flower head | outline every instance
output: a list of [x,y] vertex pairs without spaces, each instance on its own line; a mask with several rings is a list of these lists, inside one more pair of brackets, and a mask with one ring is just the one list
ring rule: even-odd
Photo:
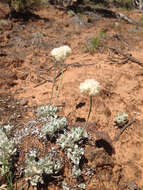
[[70,47],[65,45],[66,46],[62,46],[58,48],[54,48],[51,52],[51,54],[56,60],[57,61],[62,61],[66,59],[66,57],[70,55],[71,53],[71,48]]
[[86,80],[82,83],[80,85],[80,92],[84,94],[86,94],[90,96],[95,96],[98,92],[99,94],[100,89],[100,85],[99,82],[95,81],[97,80],[92,79],[88,79]]

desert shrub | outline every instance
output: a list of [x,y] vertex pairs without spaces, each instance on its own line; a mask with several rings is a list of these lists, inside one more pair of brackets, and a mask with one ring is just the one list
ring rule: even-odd
[[8,0],[8,4],[12,12],[13,11],[23,13],[30,11],[31,9],[39,5],[40,5],[41,1],[39,0]]

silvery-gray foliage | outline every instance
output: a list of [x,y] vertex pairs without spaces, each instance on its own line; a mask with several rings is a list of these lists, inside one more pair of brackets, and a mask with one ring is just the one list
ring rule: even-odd
[[59,111],[57,107],[50,105],[42,105],[44,106],[39,106],[37,109],[37,116],[40,117],[50,117],[50,116],[54,117],[57,113]]
[[77,177],[81,176],[81,169],[78,167],[74,165],[72,169],[72,176],[75,178],[79,178]]
[[129,117],[127,113],[123,112],[119,112],[115,115],[114,120],[114,122],[116,126],[121,127],[123,127],[128,121],[128,117]]
[[[10,165],[11,157],[16,153],[17,149],[15,146],[15,144],[13,140],[14,139],[9,139],[6,134],[1,128],[0,131],[0,175],[5,175],[8,171],[9,173],[10,168]],[[8,132],[11,128],[9,125],[8,127],[4,126],[7,128]]]
[[87,186],[83,183],[81,183],[77,186],[81,189],[85,189],[86,187]]
[[39,129],[35,126],[37,125],[41,122],[43,121],[38,121],[30,120],[32,121],[28,121],[25,127],[23,127],[15,132],[14,137],[14,141],[16,144],[20,144],[26,136],[34,135],[38,137],[39,137],[40,133]]
[[64,181],[62,183],[62,189],[65,190],[71,190],[67,183]]
[[80,162],[82,157],[84,154],[84,148],[83,148],[78,145],[80,141],[85,139],[88,138],[88,134],[84,128],[78,127],[76,128],[72,128],[72,130],[61,135],[59,139],[58,138],[56,142],[63,150],[64,148],[66,155],[67,153],[67,157],[71,160],[74,165],[72,171],[72,176],[75,178],[79,177],[81,175],[81,171],[79,167]]
[[55,158],[51,152],[47,153],[47,155],[45,157],[39,158],[38,162],[35,158],[36,155],[35,152],[32,152],[26,155],[26,163],[25,172],[26,180],[30,181],[31,185],[33,186],[37,186],[38,183],[43,184],[44,184],[43,178],[43,174],[48,175],[54,175],[58,173],[61,169],[62,167],[61,160]]
[[3,131],[5,131],[6,134],[10,133],[13,128],[13,125],[8,124],[8,125],[1,126]]
[[78,142],[83,139],[88,138],[88,134],[84,128],[78,127],[76,128],[72,128],[71,133],[71,135],[70,135],[74,142]]
[[52,117],[50,120],[50,121],[43,125],[43,128],[42,126],[40,137],[42,138],[46,136],[47,134],[49,137],[53,137],[56,132],[60,130],[61,130],[66,127],[67,123],[67,121],[65,117],[60,118],[56,118]]
[[69,132],[67,132],[61,135],[59,139],[58,138],[56,142],[62,149],[69,148],[74,148],[74,144],[84,139],[88,138],[88,134],[84,128],[78,127],[76,128],[71,128],[73,129]]
[[79,147],[78,145],[74,145],[74,147],[73,148],[69,148],[66,150],[67,154],[67,156],[70,160],[71,158],[72,163],[77,166],[79,165],[81,159],[84,154],[84,148]]

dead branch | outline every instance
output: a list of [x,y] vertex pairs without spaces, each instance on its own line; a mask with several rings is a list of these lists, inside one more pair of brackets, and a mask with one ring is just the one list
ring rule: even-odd
[[126,54],[123,52],[112,47],[107,47],[110,49],[115,53],[123,56],[128,60],[130,60],[130,61],[138,64],[139,65],[143,67],[143,62],[142,62],[139,60],[135,58],[130,54],[126,53]]
[[136,25],[139,26],[143,26],[143,24],[140,23],[135,21],[135,20],[132,19],[122,13],[113,11],[113,10],[108,9],[104,8],[94,8],[89,4],[85,4],[87,5],[80,5],[79,7],[82,11],[86,11],[87,10],[88,12],[92,12],[96,14],[99,14],[105,17],[111,18],[115,18],[123,20],[130,24]]
[[127,128],[135,122],[137,120],[134,120],[136,119],[132,120],[125,125],[121,130],[119,134],[114,137],[114,141],[118,141],[119,138],[126,129]]

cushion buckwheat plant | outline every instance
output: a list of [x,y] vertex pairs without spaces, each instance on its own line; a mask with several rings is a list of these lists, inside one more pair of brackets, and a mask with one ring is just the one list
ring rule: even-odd
[[58,109],[57,107],[50,105],[42,105],[44,106],[39,106],[37,109],[37,116],[40,117],[51,117],[49,116],[55,117],[55,116],[59,110]]
[[85,80],[82,84],[81,82],[79,89],[80,87],[80,92],[83,94],[90,96],[90,107],[87,119],[87,123],[88,122],[92,108],[92,97],[99,93],[100,91],[100,83],[93,79],[89,79]]
[[66,45],[62,46],[58,48],[55,48],[51,51],[51,55],[54,57],[56,61],[63,61],[67,58],[66,57],[70,55],[71,53],[72,52],[70,47]]
[[80,162],[82,157],[84,154],[84,148],[81,147],[77,144],[80,144],[81,141],[88,138],[88,134],[87,134],[86,130],[80,127],[76,127],[78,128],[72,128],[72,130],[61,135],[59,139],[57,139],[56,143],[64,150],[69,160],[70,159],[74,165],[72,171],[72,175],[74,178],[78,178],[81,174],[81,169],[79,167]]
[[56,132],[61,130],[65,128],[67,124],[66,118],[64,117],[60,118],[51,118],[49,122],[43,125],[43,127],[42,127],[40,136],[42,137],[46,137],[44,136],[46,135],[52,138],[55,134]]
[[62,149],[73,148],[74,148],[74,145],[80,141],[84,139],[88,138],[88,133],[83,128],[79,127],[75,128],[71,128],[73,129],[69,132],[67,132],[61,135],[59,139],[58,138],[56,142]]
[[123,112],[119,112],[115,115],[114,120],[114,124],[118,127],[123,127],[127,122],[128,124],[128,117],[129,117],[127,113]]
[[100,85],[99,82],[95,81],[97,80],[92,79],[88,79],[86,80],[82,83],[80,85],[80,92],[87,95],[91,96],[95,96],[98,92],[99,94],[100,89]]
[[[0,131],[0,175],[5,175],[9,172],[11,167],[10,166],[11,159],[14,154],[16,153],[17,149],[16,147],[13,139],[9,139],[6,134],[1,128]],[[5,131],[9,132],[10,129],[11,131],[12,126],[8,125],[6,126],[4,126]]]
[[40,182],[40,184],[44,184],[45,182],[43,178],[43,176],[47,177],[47,182],[48,180],[48,176],[51,175],[51,176],[57,174],[62,168],[62,163],[60,159],[57,159],[55,155],[50,152],[45,155],[45,157],[41,158],[40,158],[37,160],[36,161],[36,157],[37,159],[35,151],[31,151],[30,153],[26,155],[26,163],[25,172],[26,180],[30,182],[32,186],[37,186]]
[[[62,46],[61,46],[57,48],[54,48],[51,52],[51,56],[54,57],[55,61],[56,59],[56,62],[60,63],[61,69],[60,67],[61,71],[61,75],[60,80],[58,87],[58,91],[57,91],[55,100],[54,105],[56,101],[56,100],[59,95],[62,83],[63,74],[63,70],[64,64],[63,66],[64,61],[67,57],[68,56],[70,55],[72,51],[70,47],[66,45]],[[53,97],[54,89],[56,82],[55,78],[56,76],[56,69],[55,72],[53,82],[52,90],[51,94],[50,103],[51,105]]]

